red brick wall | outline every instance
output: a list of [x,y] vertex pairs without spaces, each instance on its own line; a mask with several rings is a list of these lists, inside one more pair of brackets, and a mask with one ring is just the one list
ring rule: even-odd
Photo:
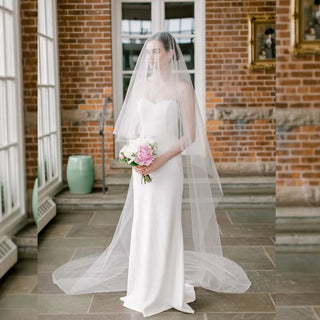
[[33,188],[34,179],[36,178],[37,174],[37,0],[21,0],[20,3],[21,29],[23,76],[23,99],[24,107],[25,129],[25,142],[26,164],[27,188],[29,189]]
[[277,187],[311,185],[312,186],[320,186],[320,126],[295,126],[287,130],[277,129]]
[[[293,112],[299,108],[305,109],[304,115],[309,113],[313,108],[320,108],[320,56],[315,54],[303,55],[295,55],[291,53],[290,42],[290,17],[289,10],[291,1],[287,0],[277,0],[277,18],[276,26],[278,31],[277,36],[277,60],[276,64],[277,74],[277,85],[276,106],[280,111],[288,108],[292,108]],[[319,173],[320,165],[320,148],[319,144],[320,138],[320,130],[319,126],[306,123],[300,126],[287,124],[287,128],[277,127],[277,187],[307,185],[311,186],[320,185]]]
[[252,106],[263,107],[273,107],[275,96],[275,71],[265,71],[267,70],[254,71],[248,70],[248,15],[254,15],[275,14],[275,1],[256,1],[206,0],[206,7],[206,85],[207,93],[210,97],[208,103],[210,108],[213,104],[216,106],[237,106],[248,107]]
[[[237,1],[216,0],[214,1],[206,1],[206,94],[206,108],[219,107],[274,107],[275,97],[275,70],[263,70],[255,71],[248,69],[248,15],[275,14],[275,1]],[[209,140],[213,152],[213,156],[216,162],[275,162],[275,126],[274,121],[261,119],[249,121],[238,126],[236,121],[218,121],[211,120],[207,123]]]
[[[57,0],[58,14],[58,31],[59,45],[60,75],[62,126],[62,143],[63,161],[65,165],[70,154],[84,153],[93,155],[95,164],[101,163],[101,138],[99,134],[98,121],[84,118],[77,122],[64,116],[63,110],[73,110],[76,115],[78,112],[88,110],[99,113],[103,107],[103,99],[107,96],[112,98],[112,74],[111,65],[112,61],[111,42],[111,8],[110,1],[86,0],[79,3],[73,1]],[[111,123],[106,128],[105,145],[107,157],[113,157],[113,140]],[[111,103],[108,108],[113,108]]]
[[254,162],[258,161],[267,162],[273,162],[275,155],[275,127],[273,122],[268,120],[252,120],[247,123],[237,123],[237,121],[234,120],[230,121],[207,121],[207,129],[208,137],[214,159],[217,163],[222,162]]

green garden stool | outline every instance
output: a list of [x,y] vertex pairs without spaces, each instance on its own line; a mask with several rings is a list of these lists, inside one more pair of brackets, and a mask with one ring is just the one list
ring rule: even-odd
[[73,155],[68,157],[67,172],[67,180],[69,188],[71,193],[80,194],[84,194],[91,193],[93,188],[94,180],[94,169],[93,160],[92,156],[88,155]]

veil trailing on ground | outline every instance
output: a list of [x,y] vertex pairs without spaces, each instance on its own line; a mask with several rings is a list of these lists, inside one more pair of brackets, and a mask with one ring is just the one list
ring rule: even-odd
[[[216,218],[215,210],[216,206],[223,195],[220,182],[212,156],[206,133],[205,125],[200,113],[192,82],[181,51],[179,46],[173,37],[168,33],[162,32],[151,36],[145,43],[137,61],[120,114],[114,128],[115,141],[120,147],[129,140],[142,136],[139,109],[139,104],[143,99],[147,100],[151,108],[161,108],[162,101],[171,100],[177,104],[175,115],[177,141],[171,141],[169,151],[177,154],[181,152],[183,163],[184,182],[181,219],[183,229],[185,276],[186,283],[219,292],[244,292],[250,287],[251,283],[243,269],[233,261],[223,256],[220,239],[219,228]],[[54,271],[53,280],[60,288],[68,294],[78,294],[82,293],[120,291],[127,289],[127,281],[131,231],[133,215],[133,188],[131,179],[126,200],[115,232],[110,244],[103,253],[89,256],[66,263]]]

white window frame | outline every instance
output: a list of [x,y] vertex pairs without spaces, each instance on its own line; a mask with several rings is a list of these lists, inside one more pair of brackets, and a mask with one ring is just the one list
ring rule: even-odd
[[[15,121],[17,125],[16,130],[17,138],[17,142],[11,145],[16,144],[17,156],[17,175],[18,185],[11,181],[17,189],[17,200],[18,204],[16,208],[9,213],[6,217],[0,219],[0,237],[4,235],[12,236],[15,233],[23,226],[27,219],[26,202],[26,180],[25,157],[24,115],[23,104],[23,85],[22,78],[21,39],[20,13],[19,2],[18,0],[11,0],[13,3],[13,10],[9,10],[0,4],[1,10],[8,11],[13,14],[14,26],[13,34],[14,34],[14,52],[12,53],[14,57],[14,63],[15,73],[14,77],[0,76],[4,80],[11,78],[11,80],[15,80],[16,104],[17,108]],[[5,149],[10,145],[2,147]],[[8,125],[16,125],[13,123]],[[4,23],[2,20],[0,23]]]
[[[38,203],[41,204],[46,198],[54,196],[61,187],[63,182],[62,169],[62,156],[61,133],[60,99],[59,67],[57,21],[57,5],[56,0],[52,0],[53,7],[52,14],[52,37],[42,33],[38,30],[38,44],[40,44],[40,37],[46,38],[53,41],[54,80],[53,84],[47,84],[39,83],[39,74],[41,63],[43,63],[39,54],[38,57],[38,128],[41,124],[42,119],[41,108],[39,104],[41,98],[40,89],[44,87],[54,88],[55,102],[56,134],[56,149],[50,151],[53,151],[57,167],[57,175],[52,179],[43,185],[39,186],[38,193]],[[38,131],[38,155],[39,163],[43,163],[44,154],[42,150],[40,140],[44,137],[49,135],[47,134],[39,134],[39,129]],[[40,176],[44,178],[44,168],[40,168]],[[38,9],[38,14],[42,14]],[[38,54],[40,51],[38,48]]]
[[[151,12],[152,34],[164,30],[164,16],[165,18],[164,5],[165,2],[194,2],[195,40],[194,44],[195,52],[194,72],[195,80],[195,90],[201,114],[204,122],[206,119],[206,97],[205,99],[206,87],[205,60],[205,0],[187,0],[183,1],[179,0],[112,0],[111,6],[112,14],[112,57],[113,79],[113,100],[114,122],[117,120],[123,101],[122,56],[122,42],[121,23],[122,13],[121,11],[123,2],[128,3],[147,3],[145,2],[151,3]],[[118,151],[115,145],[115,157],[117,157]]]

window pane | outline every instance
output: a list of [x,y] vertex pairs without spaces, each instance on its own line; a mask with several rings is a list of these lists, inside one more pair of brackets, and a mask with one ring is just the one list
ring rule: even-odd
[[0,83],[0,145],[6,145],[7,143],[7,117],[6,115],[7,111],[6,92],[6,85],[5,81],[1,80]]
[[38,32],[44,34],[46,34],[45,11],[45,0],[38,0]]
[[165,5],[165,31],[172,33],[181,33],[194,34],[194,2],[166,2]]
[[194,38],[180,38],[176,37],[176,39],[179,45],[183,55],[188,69],[194,69]]
[[39,83],[42,84],[46,84],[48,83],[48,79],[47,64],[48,64],[47,57],[46,43],[46,39],[40,35],[39,38],[39,62],[40,66],[39,73],[38,73],[40,81]]
[[13,16],[11,13],[6,13],[4,14],[5,18],[5,40],[6,60],[6,75],[9,76],[15,76],[14,59],[15,55],[14,46],[14,36],[13,29],[14,31]]
[[129,75],[124,75],[123,78],[123,97],[125,98],[127,91],[130,81],[132,75],[131,74]]
[[56,104],[55,89],[53,88],[49,88],[49,114],[50,128],[50,132],[51,132],[57,131],[56,124],[57,126],[56,117]]
[[47,32],[46,35],[50,37],[53,37],[53,20],[52,22],[53,16],[53,5],[52,0],[48,0],[44,1],[46,2],[46,28]]
[[145,39],[133,39],[125,38],[122,40],[123,58],[123,70],[133,70],[134,68],[144,43]]
[[122,35],[132,35],[151,34],[151,3],[122,3]]
[[7,106],[9,111],[8,114],[8,137],[9,143],[13,143],[17,142],[17,125],[18,127],[17,120],[17,116],[16,112],[17,108],[16,101],[16,94],[15,81],[7,81],[7,101],[8,105]]
[[48,58],[47,56],[48,70],[48,84],[54,85],[55,84],[54,77],[54,48],[53,41],[48,39],[47,40],[47,50]]
[[0,76],[4,76],[5,74],[5,45],[4,40],[4,26],[2,22],[4,17],[4,14],[2,10],[0,10]]
[[13,8],[15,0],[4,0],[3,3],[5,7],[11,10],[15,9]]

